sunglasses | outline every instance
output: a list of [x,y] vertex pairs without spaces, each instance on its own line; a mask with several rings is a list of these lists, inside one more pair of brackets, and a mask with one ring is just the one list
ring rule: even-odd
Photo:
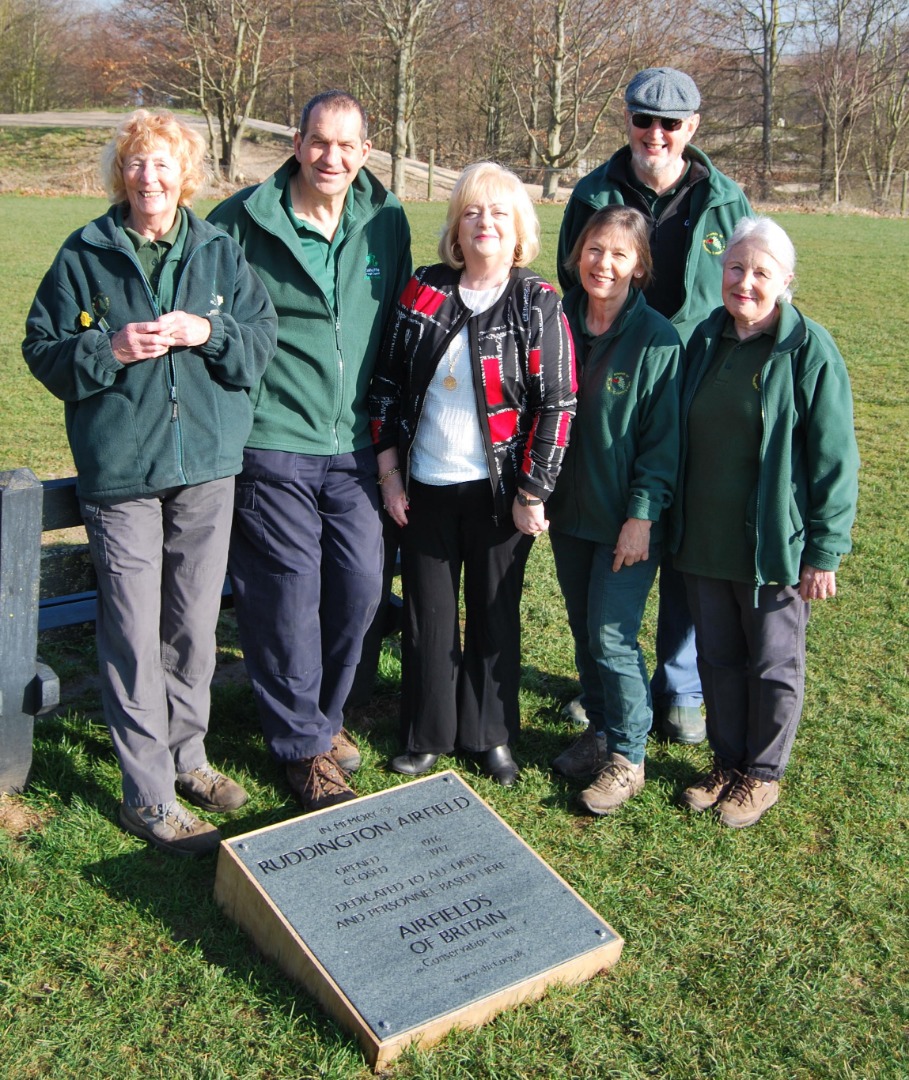
[[632,122],[635,127],[641,129],[649,129],[655,122],[661,126],[664,131],[671,132],[678,131],[683,123],[683,119],[661,117],[643,113],[632,113],[631,118]]

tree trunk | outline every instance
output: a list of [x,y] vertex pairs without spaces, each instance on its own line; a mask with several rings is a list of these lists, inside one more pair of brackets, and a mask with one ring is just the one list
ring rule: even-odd
[[395,88],[393,125],[391,155],[391,191],[400,199],[406,198],[406,183],[405,162],[407,143],[407,75],[411,60],[411,53],[405,42],[397,48],[395,60]]
[[560,175],[562,170],[556,167],[548,166],[544,169],[542,196],[543,200],[554,200],[557,194]]

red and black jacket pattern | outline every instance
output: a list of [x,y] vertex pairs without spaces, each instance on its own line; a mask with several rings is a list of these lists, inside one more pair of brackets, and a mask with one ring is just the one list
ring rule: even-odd
[[453,338],[467,325],[475,394],[498,521],[509,520],[517,486],[544,500],[551,494],[563,460],[576,407],[576,372],[573,341],[558,295],[551,286],[529,269],[513,268],[505,291],[492,307],[476,315],[462,303],[458,287],[460,272],[443,264],[418,268],[397,303],[395,314],[385,336],[370,391],[370,416],[373,439],[377,452],[397,445],[406,487],[409,476],[409,456],[430,381]]

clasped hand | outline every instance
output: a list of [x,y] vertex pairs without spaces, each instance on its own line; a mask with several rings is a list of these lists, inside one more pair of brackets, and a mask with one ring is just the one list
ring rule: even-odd
[[211,324],[208,319],[182,311],[174,311],[163,314],[155,321],[129,323],[112,335],[111,345],[115,358],[124,365],[139,361],[164,356],[173,347],[194,347],[205,343],[211,335]]

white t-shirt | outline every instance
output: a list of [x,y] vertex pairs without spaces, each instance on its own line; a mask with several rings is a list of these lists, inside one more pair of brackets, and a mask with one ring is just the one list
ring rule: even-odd
[[[470,362],[468,329],[465,325],[451,343],[439,363],[426,392],[423,409],[411,451],[410,475],[420,483],[434,486],[440,486],[488,478],[489,474],[477,406],[472,367]],[[466,306],[476,315],[496,303],[508,284],[507,280],[490,289],[477,291],[460,288],[460,295]]]

